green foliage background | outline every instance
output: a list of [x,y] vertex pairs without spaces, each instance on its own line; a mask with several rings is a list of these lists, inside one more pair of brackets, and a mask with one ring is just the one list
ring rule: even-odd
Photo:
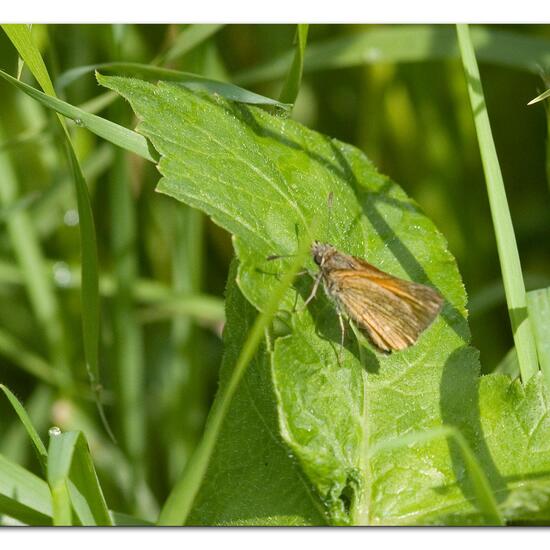
[[[154,191],[160,176],[153,165],[121,151],[74,124],[70,131],[90,189],[97,234],[102,293],[100,362],[106,410],[120,444],[113,446],[100,422],[87,382],[83,356],[78,272],[80,256],[75,199],[51,113],[8,84],[1,84],[0,285],[0,379],[24,404],[41,436],[52,426],[84,430],[109,508],[153,521],[198,442],[215,393],[222,356],[223,297],[233,251],[230,235],[201,213]],[[456,260],[467,292],[472,345],[480,351],[481,372],[494,372],[513,345],[485,186],[462,67],[452,44],[454,28],[438,27],[440,41],[410,53],[412,62],[400,63],[374,49],[369,56],[352,60],[353,46],[365,31],[389,30],[382,27],[318,25],[309,27],[305,72],[292,117],[306,126],[363,150],[379,172],[396,181],[443,233]],[[83,105],[122,125],[133,127],[136,121],[127,103],[104,96],[91,71],[63,87],[63,76],[72,67],[114,61],[149,63],[154,59],[176,69],[237,83],[268,97],[278,98],[290,60],[283,55],[292,47],[296,26],[235,25],[221,28],[164,26],[50,26],[32,29],[60,97],[72,105]],[[550,260],[544,249],[549,236],[545,106],[526,107],[526,103],[546,87],[536,69],[524,70],[504,46],[523,36],[550,45],[550,29],[545,26],[508,26],[493,50],[490,39],[480,57],[481,75],[528,289],[550,285]],[[241,497],[258,507],[258,517],[278,516],[272,502],[289,501],[287,523],[326,521],[318,503],[303,507],[312,483],[323,494],[323,474],[311,470],[304,481],[295,459],[273,460],[273,498],[256,503],[255,486],[266,476],[234,471],[242,482],[208,502],[221,484],[203,488],[190,522],[242,522],[245,512],[227,511]],[[511,392],[496,377],[479,389],[488,396],[479,404],[489,414],[484,430],[501,430],[507,421],[497,413],[509,406],[524,412],[530,423],[545,426],[546,405],[532,406],[544,399],[537,381],[527,389],[534,397],[527,405],[519,385]],[[7,400],[0,402],[0,454],[38,474],[40,468],[23,428]],[[446,423],[468,430],[473,418],[460,418],[458,397],[451,395],[466,372],[474,377],[479,367],[473,350],[464,349],[448,363],[442,387],[451,403]],[[233,412],[219,445],[233,444],[231,422],[237,423],[235,434],[247,429],[247,445],[254,440],[255,423],[246,406],[240,415]],[[378,502],[381,521],[399,522],[407,513],[407,499],[397,511],[383,497],[399,480],[384,480]],[[516,454],[499,461],[511,451],[489,437],[488,449],[476,449],[486,467],[494,454],[508,475],[524,475],[508,468]],[[335,40],[350,43],[348,57],[335,55],[332,68],[315,69],[324,51],[314,46]],[[37,274],[17,258],[22,245],[31,248],[40,241],[45,257],[45,273]],[[0,35],[0,69],[16,75],[18,57],[5,34]],[[244,267],[239,274],[248,299],[260,306],[267,294]],[[272,391],[257,358],[246,375],[260,397]],[[507,502],[505,513],[519,521],[528,517],[520,486]],[[234,244],[244,260],[261,250],[240,234]],[[292,252],[293,230],[286,228],[273,243],[288,249],[261,252]],[[294,382],[282,370],[275,375],[283,403]],[[507,439],[523,449],[530,444],[521,430],[510,425]],[[290,432],[285,441],[298,457],[310,451]],[[237,312],[250,309],[234,285],[228,291]],[[463,521],[479,521],[472,511],[458,506],[449,510]],[[282,450],[268,439],[256,448],[271,458]],[[291,363],[296,351],[288,340],[275,351]],[[60,311],[49,302],[40,284],[54,285]],[[548,489],[541,485],[525,499],[547,502]],[[275,426],[273,403],[259,402],[264,417]],[[460,309],[463,298],[455,280],[451,295]],[[168,177],[160,188],[166,193],[179,196]],[[490,482],[498,493],[500,477],[489,468]],[[181,32],[189,49],[173,48]],[[451,446],[454,469],[464,465]],[[415,44],[422,44],[422,32],[410,31]],[[432,414],[429,399],[416,405]],[[433,380],[421,380],[428,386],[441,382],[434,370]],[[415,493],[411,506],[421,509],[421,499]],[[543,62],[534,48],[532,65]],[[370,247],[384,249],[373,235]],[[466,401],[475,389],[462,387]],[[546,452],[534,433],[535,448]],[[543,459],[533,470],[547,469]],[[246,327],[253,317],[241,314]],[[193,178],[200,183],[200,163]],[[397,44],[392,54],[404,57]],[[30,227],[37,241],[27,239]],[[437,450],[443,441],[429,443]],[[34,300],[26,289],[35,288]]]

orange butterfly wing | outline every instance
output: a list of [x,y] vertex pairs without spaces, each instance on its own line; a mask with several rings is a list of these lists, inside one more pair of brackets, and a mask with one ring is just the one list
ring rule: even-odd
[[376,268],[363,260],[354,257],[355,269],[332,269],[327,275],[328,283],[338,291],[332,293],[359,328],[365,331],[375,345],[384,351],[401,350],[415,343],[421,333],[428,327],[438,314],[443,304],[443,297],[434,288],[394,277]]

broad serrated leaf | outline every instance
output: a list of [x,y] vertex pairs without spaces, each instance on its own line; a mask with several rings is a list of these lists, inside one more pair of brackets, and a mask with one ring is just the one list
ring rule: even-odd
[[[261,311],[288,261],[266,261],[270,254],[293,254],[302,236],[332,243],[344,252],[359,255],[392,274],[437,287],[447,299],[442,313],[412,348],[386,356],[349,336],[339,358],[340,331],[333,305],[320,293],[305,311],[301,306],[311,287],[311,281],[303,276],[287,294],[283,307],[291,334],[274,339],[241,384],[239,396],[233,405],[234,418],[227,417],[208,473],[192,514],[193,523],[266,523],[265,514],[259,514],[258,502],[272,500],[269,522],[280,524],[295,516],[276,489],[257,478],[263,449],[272,450],[263,438],[253,445],[255,406],[275,399],[279,429],[272,437],[281,437],[300,465],[300,478],[315,490],[301,504],[314,510],[321,506],[330,524],[459,524],[492,522],[482,511],[476,480],[469,477],[462,452],[453,440],[432,438],[384,450],[384,442],[401,440],[414,433],[450,426],[462,432],[507,519],[513,519],[520,497],[507,506],[507,499],[515,490],[509,477],[518,471],[535,472],[540,480],[550,456],[544,447],[535,461],[525,454],[517,465],[500,437],[502,419],[518,413],[514,391],[522,387],[505,377],[479,377],[478,353],[470,347],[463,285],[444,238],[398,186],[379,173],[359,150],[256,108],[233,104],[218,97],[196,94],[168,83],[153,84],[121,77],[99,77],[101,82],[126,97],[141,120],[139,129],[161,154],[159,191],[202,210],[233,235],[239,266],[236,281],[245,299]],[[545,423],[538,376],[533,379],[534,394],[521,398],[523,428],[550,435]],[[241,346],[246,331],[243,300],[239,314],[228,315],[226,346]],[[238,496],[238,486],[260,487],[255,498]],[[494,394],[483,389],[496,383],[503,396],[493,408]],[[316,235],[307,235],[313,219],[319,221]],[[320,523],[318,517],[301,515],[303,522]],[[330,192],[335,201],[329,215],[326,202]],[[260,373],[264,381],[250,382],[253,373]],[[243,448],[254,448],[243,462]],[[517,433],[511,440],[525,445]]]

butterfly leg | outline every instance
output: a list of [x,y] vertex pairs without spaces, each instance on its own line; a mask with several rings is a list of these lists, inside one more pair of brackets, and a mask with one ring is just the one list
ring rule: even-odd
[[315,279],[315,281],[311,292],[309,296],[306,300],[303,306],[304,310],[307,306],[315,296],[317,292],[322,276],[322,272],[319,272]]
[[338,316],[341,332],[341,337],[340,348],[338,354],[338,362],[341,366],[342,353],[343,353],[345,338],[345,325],[342,313],[338,310]]

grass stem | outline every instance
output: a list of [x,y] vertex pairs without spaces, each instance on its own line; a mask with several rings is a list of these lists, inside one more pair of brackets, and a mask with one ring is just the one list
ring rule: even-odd
[[478,139],[497,245],[509,315],[519,362],[521,377],[523,384],[538,371],[535,342],[528,313],[525,286],[514,232],[503,180],[492,134],[478,67],[468,25],[457,25],[458,40]]

